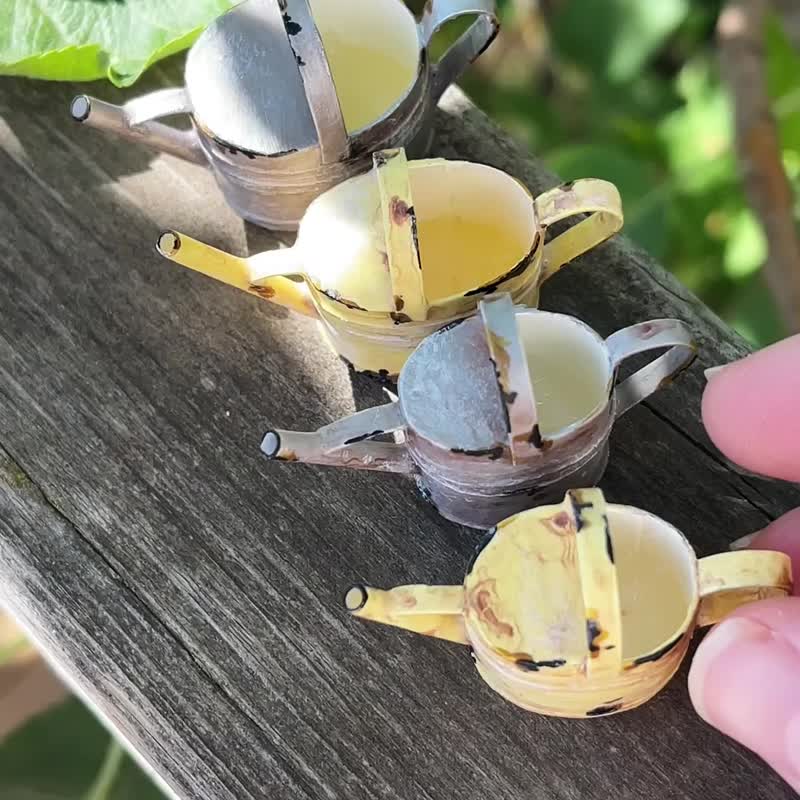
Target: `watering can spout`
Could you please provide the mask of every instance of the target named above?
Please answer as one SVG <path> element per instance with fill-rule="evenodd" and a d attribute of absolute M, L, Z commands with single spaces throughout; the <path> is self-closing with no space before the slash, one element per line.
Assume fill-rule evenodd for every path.
<path fill-rule="evenodd" d="M 205 244 L 174 230 L 166 230 L 160 234 L 156 244 L 157 251 L 165 258 L 187 268 L 307 316 L 316 318 L 317 314 L 305 283 L 294 281 L 284 275 L 292 273 L 295 256 L 291 248 L 270 251 L 257 257 L 241 258 Z M 268 269 L 264 269 L 263 262 L 266 257 L 269 261 Z"/>
<path fill-rule="evenodd" d="M 358 584 L 351 587 L 347 592 L 344 599 L 345 608 L 352 616 L 401 628 L 424 635 L 464 644 L 469 643 L 463 619 L 464 591 L 462 586 L 442 586 L 414 585 L 400 586 L 390 590 L 383 590 Z"/>
<path fill-rule="evenodd" d="M 261 450 L 269 459 L 287 462 L 301 462 L 358 469 L 407 473 L 412 471 L 412 463 L 404 442 L 390 441 L 374 441 L 373 437 L 391 434 L 402 429 L 405 423 L 398 402 L 392 402 L 384 405 L 364 410 L 312 432 L 302 432 L 282 430 L 269 430 L 262 440 Z"/>
<path fill-rule="evenodd" d="M 78 95 L 71 101 L 70 112 L 73 121 L 117 135 L 127 140 L 139 143 L 197 164 L 207 164 L 206 156 L 194 130 L 182 130 L 155 121 L 158 117 L 170 114 L 184 113 L 190 110 L 184 89 L 165 89 L 136 99 L 122 106 L 116 105 L 85 95 Z"/>

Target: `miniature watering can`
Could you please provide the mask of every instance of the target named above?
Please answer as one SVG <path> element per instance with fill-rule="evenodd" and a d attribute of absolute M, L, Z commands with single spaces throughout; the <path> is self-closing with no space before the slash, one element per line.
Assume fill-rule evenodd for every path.
<path fill-rule="evenodd" d="M 512 514 L 563 495 L 565 489 L 596 484 L 605 470 L 609 454 L 608 439 L 614 420 L 664 385 L 693 362 L 695 349 L 688 329 L 678 320 L 654 320 L 622 329 L 605 340 L 581 321 L 565 315 L 514 307 L 509 294 L 501 294 L 481 302 L 481 315 L 434 334 L 418 347 L 399 375 L 398 401 L 363 411 L 311 433 L 274 430 L 265 435 L 261 449 L 269 458 L 413 474 L 421 491 L 447 519 L 472 527 L 489 528 Z M 629 356 L 669 348 L 667 352 L 615 387 L 616 370 Z M 393 434 L 395 441 L 373 441 L 384 434 Z"/>
<path fill-rule="evenodd" d="M 536 306 L 541 284 L 570 260 L 610 237 L 623 225 L 620 198 L 614 185 L 601 180 L 580 180 L 533 198 L 524 186 L 506 173 L 485 165 L 439 159 L 406 162 L 403 150 L 377 152 L 373 171 L 347 180 L 314 200 L 302 220 L 295 247 L 270 251 L 245 259 L 231 256 L 173 231 L 163 233 L 157 246 L 162 255 L 183 265 L 277 303 L 319 317 L 321 329 L 334 350 L 354 368 L 386 378 L 396 376 L 415 347 L 437 329 L 475 313 L 480 298 L 498 290 L 510 292 L 517 303 Z M 591 213 L 565 233 L 544 243 L 546 229 L 555 222 L 583 212 Z"/>
<path fill-rule="evenodd" d="M 442 93 L 492 41 L 498 29 L 494 0 L 430 0 L 419 24 L 401 0 L 247 0 L 211 23 L 188 53 L 184 88 L 160 90 L 119 107 L 84 95 L 75 98 L 70 109 L 73 119 L 201 164 L 209 163 L 229 204 L 242 218 L 272 229 L 294 230 L 309 203 L 321 192 L 368 168 L 373 151 L 403 145 L 423 156 L 431 142 L 430 116 Z M 447 22 L 464 15 L 478 17 L 436 65 L 429 62 L 428 47 L 434 34 Z M 190 114 L 195 125 L 191 131 L 176 130 L 155 120 L 175 114 Z"/>
<path fill-rule="evenodd" d="M 571 490 L 561 504 L 528 510 L 500 523 L 480 545 L 461 586 L 404 585 L 387 591 L 358 585 L 346 592 L 345 606 L 352 615 L 471 646 L 479 674 L 494 691 L 524 709 L 547 715 L 578 718 L 607 715 L 629 710 L 651 699 L 674 675 L 685 656 L 695 628 L 715 624 L 736 607 L 758 599 L 789 594 L 792 589 L 790 557 L 779 552 L 739 551 L 698 559 L 683 534 L 667 522 L 637 508 L 606 504 L 601 490 Z"/>

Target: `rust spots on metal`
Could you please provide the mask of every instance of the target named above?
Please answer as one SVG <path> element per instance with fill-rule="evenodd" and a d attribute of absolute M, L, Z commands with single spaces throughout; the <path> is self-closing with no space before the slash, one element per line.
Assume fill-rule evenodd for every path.
<path fill-rule="evenodd" d="M 567 536 L 573 533 L 574 529 L 571 518 L 567 512 L 561 511 L 553 516 L 542 520 L 543 525 L 558 536 Z"/>
<path fill-rule="evenodd" d="M 264 156 L 264 154 L 253 151 L 233 145 L 218 137 L 211 134 L 207 134 L 221 150 L 227 152 L 231 155 L 242 155 L 251 160 Z M 274 155 L 284 155 L 292 152 L 296 152 L 296 149 L 295 149 Z"/>
<path fill-rule="evenodd" d="M 495 579 L 486 579 L 478 584 L 470 593 L 470 603 L 481 621 L 497 635 L 511 638 L 514 634 L 514 626 L 498 618 L 491 604 L 496 596 Z"/>
<path fill-rule="evenodd" d="M 370 433 L 366 433 L 352 438 L 345 441 L 343 445 L 350 445 L 365 441 L 376 436 L 384 434 L 384 430 L 377 430 Z"/>
<path fill-rule="evenodd" d="M 402 297 L 398 295 L 394 295 L 393 299 L 396 311 L 400 312 L 404 308 L 405 302 Z"/>
<path fill-rule="evenodd" d="M 407 594 L 401 594 L 399 598 L 399 602 L 402 607 L 406 609 L 411 609 L 417 606 L 417 601 L 416 597 L 413 594 L 409 593 Z"/>
<path fill-rule="evenodd" d="M 632 664 L 625 668 L 628 669 L 647 663 L 658 661 L 676 647 L 680 643 L 683 638 L 684 634 L 681 634 L 673 640 L 652 653 L 635 659 Z"/>
<path fill-rule="evenodd" d="M 608 517 L 604 515 L 605 533 L 606 551 L 610 562 L 614 565 L 615 561 L 613 543 L 610 531 Z"/>
<path fill-rule="evenodd" d="M 405 324 L 409 323 L 413 321 L 410 316 L 404 313 L 400 312 L 390 312 L 390 318 L 394 321 L 395 325 Z"/>
<path fill-rule="evenodd" d="M 570 492 L 569 495 L 576 523 L 576 529 L 579 533 L 584 526 L 583 513 L 584 509 L 589 509 L 593 507 L 593 502 L 585 503 L 581 502 L 576 492 Z"/>
<path fill-rule="evenodd" d="M 540 451 L 546 452 L 553 444 L 552 440 L 547 440 L 542 436 L 539 424 L 537 423 L 532 429 L 527 441 Z"/>
<path fill-rule="evenodd" d="M 532 245 L 527 255 L 522 258 L 511 270 L 498 278 L 486 284 L 466 292 L 463 297 L 468 297 L 493 293 L 504 283 L 523 274 L 527 269 L 531 263 L 540 245 L 540 235 L 537 230 Z"/>
<path fill-rule="evenodd" d="M 697 359 L 698 355 L 695 345 L 691 346 L 693 351 L 692 356 L 678 371 L 664 377 L 658 384 L 658 390 L 665 388 L 672 384 L 676 378 L 691 367 Z"/>
<path fill-rule="evenodd" d="M 502 458 L 505 448 L 501 445 L 491 448 L 480 450 L 467 450 L 459 448 L 452 448 L 451 452 L 455 454 L 468 455 L 466 456 L 479 457 L 488 456 L 490 460 L 494 461 Z"/>
<path fill-rule="evenodd" d="M 325 296 L 334 301 L 340 303 L 350 309 L 355 310 L 366 311 L 366 309 L 359 305 L 354 301 L 347 299 L 338 292 L 334 290 L 321 289 L 321 291 Z"/>
<path fill-rule="evenodd" d="M 302 32 L 302 26 L 292 20 L 291 16 L 287 13 L 283 13 L 283 20 L 286 31 L 289 36 L 296 36 Z"/>
<path fill-rule="evenodd" d="M 596 618 L 596 612 L 590 609 L 587 612 L 586 628 L 587 626 L 587 642 L 590 654 L 592 658 L 597 658 L 600 652 L 602 643 L 608 636 L 607 632 L 603 630 Z"/>
<path fill-rule="evenodd" d="M 522 670 L 526 672 L 537 672 L 543 669 L 556 669 L 567 664 L 565 659 L 557 659 L 537 661 L 526 658 L 517 658 L 514 663 Z"/>
<path fill-rule="evenodd" d="M 398 196 L 393 196 L 390 202 L 390 214 L 393 223 L 399 226 L 405 224 L 414 213 L 413 206 L 410 206 Z"/>
<path fill-rule="evenodd" d="M 611 703 L 597 707 L 585 713 L 588 718 L 589 717 L 601 716 L 614 713 L 620 710 L 623 704 L 620 699 L 619 701 L 612 701 Z"/>
<path fill-rule="evenodd" d="M 436 331 L 433 335 L 442 334 L 452 330 L 461 324 L 467 319 L 464 317 L 453 321 L 449 323 Z"/>
<path fill-rule="evenodd" d="M 276 293 L 275 289 L 269 286 L 264 286 L 252 285 L 249 287 L 249 291 L 254 294 L 265 299 L 270 299 L 274 298 Z"/>

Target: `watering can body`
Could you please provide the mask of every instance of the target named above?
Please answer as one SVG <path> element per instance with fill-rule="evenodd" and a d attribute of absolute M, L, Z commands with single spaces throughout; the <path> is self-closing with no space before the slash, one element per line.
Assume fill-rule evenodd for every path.
<path fill-rule="evenodd" d="M 498 27 L 493 0 L 432 0 L 418 23 L 400 0 L 247 0 L 210 24 L 188 53 L 184 88 L 164 89 L 118 107 L 81 94 L 72 103 L 73 119 L 210 167 L 229 204 L 242 218 L 275 230 L 295 230 L 308 204 L 322 192 L 371 167 L 373 151 L 403 145 L 414 155 L 424 155 L 431 142 L 431 114 L 445 88 L 492 42 Z M 438 62 L 433 64 L 427 50 L 433 35 L 446 23 L 464 15 L 476 20 Z M 190 114 L 192 130 L 178 130 L 157 120 L 164 117 Z"/>
<path fill-rule="evenodd" d="M 509 294 L 497 294 L 480 302 L 480 315 L 434 333 L 419 346 L 400 372 L 397 400 L 365 410 L 311 433 L 272 429 L 264 438 L 261 450 L 271 459 L 287 462 L 301 461 L 341 467 L 401 472 L 412 475 L 422 493 L 447 519 L 475 528 L 489 528 L 517 512 L 562 496 L 567 489 L 597 483 L 605 469 L 609 452 L 609 437 L 615 420 L 689 366 L 696 356 L 691 334 L 678 320 L 654 320 L 622 329 L 606 339 L 573 317 L 514 306 Z M 627 358 L 647 351 L 665 351 L 625 381 L 616 384 L 618 366 Z"/>
<path fill-rule="evenodd" d="M 502 521 L 478 545 L 462 585 L 442 586 L 415 584 L 385 590 L 356 584 L 345 594 L 345 608 L 353 616 L 470 646 L 479 675 L 497 694 L 526 710 L 552 716 L 579 718 L 607 716 L 632 709 L 652 698 L 671 679 L 683 661 L 696 627 L 715 624 L 738 606 L 763 598 L 784 596 L 792 591 L 791 561 L 784 553 L 762 551 L 730 552 L 699 559 L 682 533 L 665 521 L 633 507 L 607 504 L 599 489 L 570 490 L 561 504 L 534 508 Z"/>

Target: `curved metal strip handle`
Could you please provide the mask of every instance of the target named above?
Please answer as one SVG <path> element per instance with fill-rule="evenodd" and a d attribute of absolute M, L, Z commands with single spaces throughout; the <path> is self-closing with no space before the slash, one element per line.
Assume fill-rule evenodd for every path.
<path fill-rule="evenodd" d="M 74 98 L 70 107 L 71 116 L 76 121 L 98 129 L 108 131 L 128 140 L 135 141 L 194 163 L 207 164 L 207 160 L 195 130 L 182 130 L 154 121 L 161 117 L 192 112 L 192 107 L 187 94 L 183 87 L 160 90 L 132 100 L 121 107 L 86 95 L 79 95 Z"/>
<path fill-rule="evenodd" d="M 540 283 L 546 281 L 564 266 L 579 256 L 608 239 L 623 227 L 623 215 L 620 195 L 613 183 L 599 179 L 583 179 L 564 184 L 537 197 L 534 201 L 535 212 L 540 226 L 544 228 L 569 217 L 586 213 L 590 215 L 547 243 L 544 248 Z"/>
<path fill-rule="evenodd" d="M 463 586 L 406 585 L 384 590 L 358 584 L 348 590 L 344 599 L 345 608 L 353 616 L 363 619 L 462 644 L 470 644 L 463 619 L 464 593 Z"/>
<path fill-rule="evenodd" d="M 309 0 L 273 0 L 274 13 L 280 13 L 292 49 L 295 55 L 310 111 L 316 130 L 323 164 L 331 164 L 346 158 L 349 153 L 349 138 L 332 74 L 322 38 L 314 20 L 313 13 Z"/>
<path fill-rule="evenodd" d="M 283 276 L 287 274 L 297 274 L 296 253 L 290 248 L 272 251 L 247 259 L 230 254 L 172 230 L 161 232 L 155 247 L 161 256 L 182 266 L 310 317 L 317 318 L 318 316 L 305 283 L 298 283 Z"/>
<path fill-rule="evenodd" d="M 509 293 L 500 293 L 480 301 L 480 310 L 489 351 L 494 365 L 501 401 L 505 410 L 512 460 L 515 464 L 542 448 L 543 442 L 538 423 L 538 414 L 533 386 L 525 353 L 520 339 L 513 302 Z"/>
<path fill-rule="evenodd" d="M 472 16 L 477 15 L 477 19 L 447 51 L 435 66 L 430 94 L 435 105 L 448 86 L 458 79 L 465 69 L 487 49 L 499 32 L 499 23 L 494 0 L 429 0 L 426 5 L 419 25 L 423 45 L 427 50 L 434 35 L 448 22 L 462 16 Z"/>
<path fill-rule="evenodd" d="M 364 410 L 312 432 L 300 432 L 281 430 L 269 430 L 263 438 L 261 450 L 270 460 L 293 461 L 352 468 L 407 473 L 412 470 L 412 463 L 404 443 L 380 442 L 368 441 L 374 437 L 404 429 L 405 422 L 399 403 L 394 402 Z"/>
<path fill-rule="evenodd" d="M 637 324 L 621 330 L 606 339 L 614 370 L 626 359 L 634 355 L 657 349 L 670 348 L 668 351 L 618 385 L 615 390 L 615 417 L 619 417 L 667 384 L 692 364 L 696 357 L 696 347 L 690 330 L 682 321 L 671 319 L 661 319 Z"/>
<path fill-rule="evenodd" d="M 392 287 L 393 301 L 395 310 L 391 315 L 397 324 L 427 319 L 428 304 L 425 296 L 416 217 L 411 191 L 408 163 L 403 148 L 379 151 L 372 156 L 380 194 L 383 232 Z"/>
<path fill-rule="evenodd" d="M 711 556 L 699 560 L 700 605 L 697 622 L 699 626 L 713 625 L 720 621 L 729 613 L 744 604 L 772 597 L 779 597 L 791 594 L 793 588 L 790 556 L 780 552 L 749 550 L 744 550 Z"/>
<path fill-rule="evenodd" d="M 603 492 L 598 489 L 569 490 L 567 497 L 575 524 L 576 548 L 586 620 L 588 655 L 586 664 L 589 675 L 607 672 L 621 672 L 623 628 L 619 589 L 611 536 Z"/>

